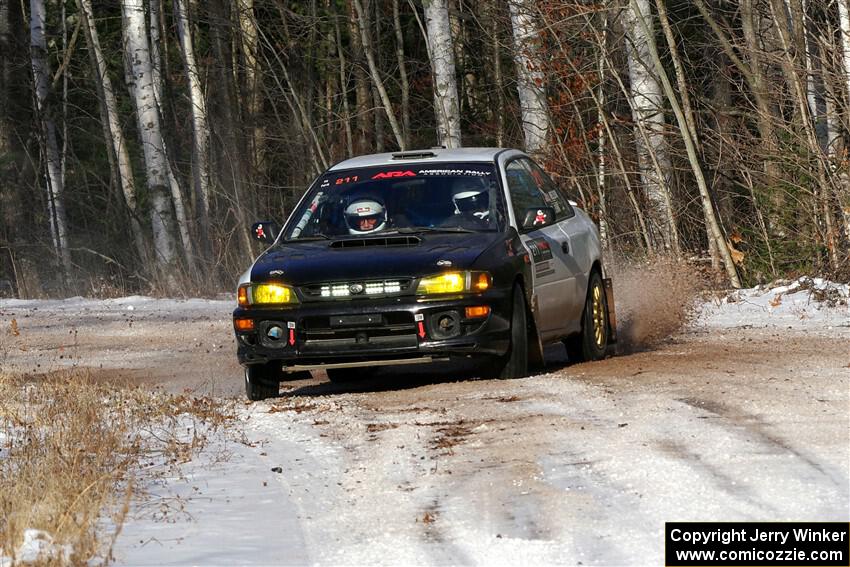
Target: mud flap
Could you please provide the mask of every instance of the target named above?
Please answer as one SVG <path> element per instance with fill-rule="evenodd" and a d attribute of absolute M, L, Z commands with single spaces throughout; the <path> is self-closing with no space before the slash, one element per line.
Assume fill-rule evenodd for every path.
<path fill-rule="evenodd" d="M 614 298 L 613 287 L 613 281 L 609 278 L 602 279 L 606 295 L 606 301 L 608 309 L 609 339 L 609 344 L 615 344 L 617 341 L 617 329 Z"/>
<path fill-rule="evenodd" d="M 528 343 L 529 351 L 528 356 L 529 366 L 532 368 L 542 368 L 544 365 L 543 347 L 540 335 L 537 331 L 538 327 L 538 316 L 539 310 L 537 300 L 537 295 L 533 293 L 531 301 L 531 313 L 530 324 L 528 330 L 529 339 Z"/>

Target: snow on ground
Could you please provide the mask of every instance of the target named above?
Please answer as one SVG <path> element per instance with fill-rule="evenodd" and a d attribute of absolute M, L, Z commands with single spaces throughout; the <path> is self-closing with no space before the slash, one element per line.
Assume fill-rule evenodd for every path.
<path fill-rule="evenodd" d="M 848 284 L 802 279 L 785 284 L 736 291 L 703 306 L 694 331 L 656 349 L 588 364 L 555 368 L 551 374 L 505 382 L 436 377 L 382 378 L 352 391 L 314 381 L 284 384 L 282 398 L 239 407 L 241 441 L 232 435 L 209 436 L 207 450 L 173 474 L 147 487 L 151 498 L 136 504 L 113 550 L 117 565 L 336 564 L 567 564 L 604 565 L 663 564 L 663 522 L 688 520 L 725 521 L 847 520 L 850 515 L 850 370 Z M 65 302 L 0 302 L 0 312 L 27 309 L 71 314 L 82 308 L 94 321 L 111 311 L 144 311 L 161 327 L 178 319 L 199 323 L 226 318 L 233 301 L 127 299 L 102 301 L 76 299 Z M 235 380 L 221 363 L 234 357 L 225 350 L 206 351 L 221 380 Z"/>
<path fill-rule="evenodd" d="M 25 529 L 23 537 L 23 541 L 14 554 L 16 561 L 15 565 L 53 561 L 62 564 L 69 564 L 73 551 L 72 546 L 55 544 L 51 535 L 41 530 L 33 529 Z M 4 550 L 0 549 L 0 567 L 13 567 L 12 557 L 3 555 Z"/>
<path fill-rule="evenodd" d="M 264 450 L 225 431 L 207 432 L 207 443 L 202 453 L 167 476 L 146 487 L 148 493 L 144 500 L 133 507 L 113 551 L 118 565 L 268 565 L 289 564 L 302 565 L 308 562 L 299 523 L 288 493 L 276 479 L 278 475 L 262 464 Z"/>
<path fill-rule="evenodd" d="M 105 299 L 95 299 L 76 296 L 66 299 L 44 300 L 12 299 L 0 299 L 0 309 L 38 309 L 60 313 L 66 312 L 83 313 L 90 311 L 99 313 L 126 310 L 126 311 L 143 310 L 159 312 L 170 312 L 179 313 L 183 312 L 232 311 L 236 299 L 228 296 L 216 300 L 195 298 L 185 299 L 162 299 L 145 296 L 133 296 Z"/>
<path fill-rule="evenodd" d="M 819 278 L 803 277 L 786 284 L 774 284 L 733 291 L 714 302 L 710 301 L 703 305 L 698 323 L 712 328 L 761 327 L 778 327 L 827 333 L 835 332 L 850 333 L 850 285 L 832 282 Z"/>

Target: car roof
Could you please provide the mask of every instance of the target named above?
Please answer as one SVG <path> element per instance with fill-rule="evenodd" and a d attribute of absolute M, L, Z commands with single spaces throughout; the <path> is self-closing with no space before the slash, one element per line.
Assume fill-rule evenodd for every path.
<path fill-rule="evenodd" d="M 338 163 L 332 166 L 328 171 L 333 171 L 356 168 L 367 167 L 397 165 L 405 163 L 414 163 L 418 164 L 429 163 L 460 162 L 494 162 L 498 154 L 505 151 L 522 155 L 520 151 L 503 148 L 428 148 L 430 149 L 413 150 L 365 155 L 351 158 Z"/>

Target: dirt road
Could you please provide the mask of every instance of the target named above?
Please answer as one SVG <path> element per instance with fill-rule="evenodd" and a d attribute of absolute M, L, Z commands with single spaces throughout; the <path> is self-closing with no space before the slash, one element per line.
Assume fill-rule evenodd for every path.
<path fill-rule="evenodd" d="M 698 326 L 650 349 L 588 364 L 567 365 L 561 349 L 550 349 L 545 374 L 513 381 L 476 380 L 474 367 L 459 371 L 439 366 L 406 374 L 383 371 L 349 389 L 329 384 L 321 377 L 282 384 L 281 397 L 245 409 L 258 471 L 280 466 L 281 474 L 269 473 L 297 517 L 297 556 L 321 563 L 505 563 L 662 564 L 664 522 L 692 520 L 847 520 L 850 515 L 850 329 L 716 328 Z M 0 355 L 3 369 L 39 375 L 68 365 L 89 366 L 98 377 L 160 384 L 172 390 L 190 389 L 216 395 L 242 395 L 225 302 L 81 302 L 3 304 L 0 311 L 4 334 Z"/>

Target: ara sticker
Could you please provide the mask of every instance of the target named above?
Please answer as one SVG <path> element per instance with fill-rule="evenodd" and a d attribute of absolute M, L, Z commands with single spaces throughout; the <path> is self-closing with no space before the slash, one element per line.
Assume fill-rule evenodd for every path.
<path fill-rule="evenodd" d="M 417 173 L 424 176 L 474 176 L 483 177 L 491 175 L 491 172 L 487 171 L 483 171 L 466 169 L 422 169 Z"/>
<path fill-rule="evenodd" d="M 395 178 L 410 177 L 414 177 L 417 175 L 412 171 L 408 170 L 406 171 L 394 171 L 380 172 L 373 176 L 372 179 L 386 179 Z"/>

